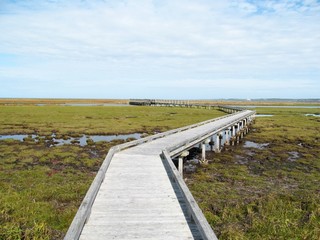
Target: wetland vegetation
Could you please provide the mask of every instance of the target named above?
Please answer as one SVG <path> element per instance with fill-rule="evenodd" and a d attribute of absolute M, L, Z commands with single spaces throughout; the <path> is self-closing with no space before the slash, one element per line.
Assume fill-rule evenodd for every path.
<path fill-rule="evenodd" d="M 190 189 L 209 222 L 220 239 L 320 239 L 320 118 L 313 116 L 304 116 L 309 113 L 319 114 L 320 109 L 286 108 L 256 108 L 258 114 L 271 114 L 275 116 L 257 118 L 250 132 L 243 140 L 248 142 L 245 147 L 241 144 L 237 146 L 231 146 L 218 154 L 209 154 L 210 163 L 199 167 L 194 175 L 187 175 L 187 182 Z"/>
<path fill-rule="evenodd" d="M 163 108 L 124 106 L 120 107 L 112 106 L 63 106 L 49 105 L 45 106 L 23 105 L 15 105 L 13 106 L 1 106 L 0 113 L 0 134 L 4 135 L 17 134 L 36 134 L 42 136 L 49 136 L 55 133 L 57 138 L 61 138 L 71 136 L 78 137 L 83 134 L 92 135 L 107 135 L 137 133 L 147 133 L 152 134 L 155 132 L 163 131 L 198 122 L 213 117 L 221 115 L 221 112 L 213 111 L 208 114 L 208 110 L 202 109 L 172 108 Z"/>
<path fill-rule="evenodd" d="M 0 106 L 0 135 L 21 134 L 31 135 L 22 141 L 10 139 L 0 140 L 0 239 L 61 239 L 69 226 L 85 194 L 110 147 L 131 139 L 118 139 L 111 141 L 90 142 L 83 146 L 73 143 L 50 147 L 46 141 L 52 139 L 52 134 L 60 139 L 78 138 L 84 135 L 102 135 L 140 133 L 149 134 L 179 127 L 220 116 L 224 113 L 215 110 L 199 109 L 147 107 L 61 106 L 53 105 L 43 106 L 10 104 Z M 320 135 L 319 117 L 304 114 L 320 114 L 320 109 L 286 108 L 257 108 L 257 113 L 274 116 L 257 118 L 250 133 L 243 139 L 263 146 L 256 149 L 254 144 L 241 145 L 229 147 L 219 154 L 206 154 L 213 160 L 207 165 L 200 166 L 194 174 L 188 175 L 186 181 L 212 227 L 220 239 L 320 239 L 320 233 Z M 32 138 L 32 134 L 39 136 L 38 142 Z"/>
<path fill-rule="evenodd" d="M 0 105 L 0 135 L 24 134 L 29 135 L 22 140 L 6 139 L 0 141 L 0 240 L 15 239 L 62 239 L 95 175 L 111 146 L 131 140 L 118 139 L 111 141 L 88 142 L 84 147 L 74 142 L 67 144 L 51 146 L 53 136 L 60 139 L 78 138 L 85 134 L 90 136 L 94 134 L 101 135 L 139 133 L 150 134 L 191 124 L 223 115 L 223 113 L 215 110 L 174 108 L 140 107 L 124 107 L 84 106 L 80 107 L 72 106 L 58 106 L 54 105 L 38 106 L 28 105 Z M 32 134 L 38 136 L 33 138 Z"/>

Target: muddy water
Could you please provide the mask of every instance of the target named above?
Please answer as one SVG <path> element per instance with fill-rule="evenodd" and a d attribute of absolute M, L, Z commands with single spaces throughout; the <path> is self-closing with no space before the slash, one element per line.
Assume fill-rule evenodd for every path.
<path fill-rule="evenodd" d="M 18 134 L 20 135 L 0 135 L 0 140 L 10 139 L 22 141 L 25 140 L 23 139 L 28 137 L 28 135 Z M 34 139 L 35 139 L 37 135 L 29 135 Z"/>
<path fill-rule="evenodd" d="M 288 152 L 289 156 L 290 155 L 288 159 L 290 161 L 297 161 L 295 160 L 299 159 L 300 155 L 299 153 L 295 151 Z"/>
<path fill-rule="evenodd" d="M 320 106 L 275 106 L 269 105 L 271 106 L 264 106 L 252 105 L 248 105 L 246 106 L 242 106 L 240 107 L 249 108 L 295 108 L 310 109 L 315 109 L 320 108 Z"/>
<path fill-rule="evenodd" d="M 260 144 L 250 141 L 245 141 L 243 147 L 248 148 L 253 148 L 262 149 L 268 146 L 270 144 L 268 143 L 264 143 Z"/>
<path fill-rule="evenodd" d="M 320 117 L 320 114 L 305 114 L 305 116 L 309 116 Z"/>
<path fill-rule="evenodd" d="M 56 138 L 55 134 L 51 134 L 52 140 L 48 140 L 48 139 L 45 140 L 46 142 L 53 141 L 55 146 L 60 146 L 66 144 L 71 144 L 75 141 L 81 146 L 86 146 L 88 140 L 92 140 L 94 142 L 104 141 L 123 140 L 127 140 L 131 138 L 140 139 L 142 134 L 138 133 L 133 133 L 135 134 L 115 135 L 82 135 L 82 137 L 77 138 L 69 137 L 68 139 L 64 139 Z M 45 136 L 33 135 L 28 135 L 21 134 L 17 135 L 0 135 L 0 141 L 2 140 L 9 139 L 18 140 L 22 142 L 27 138 L 29 138 L 33 139 L 37 142 L 41 139 L 45 139 Z"/>

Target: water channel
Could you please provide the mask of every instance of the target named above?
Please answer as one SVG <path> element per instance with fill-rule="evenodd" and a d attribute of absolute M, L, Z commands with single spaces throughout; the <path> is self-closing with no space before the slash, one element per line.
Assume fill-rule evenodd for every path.
<path fill-rule="evenodd" d="M 320 114 L 305 114 L 305 116 L 309 116 L 320 117 Z"/>
<path fill-rule="evenodd" d="M 26 140 L 24 139 L 30 138 L 37 142 L 41 139 L 45 139 L 45 143 L 51 141 L 55 143 L 54 145 L 56 146 L 60 146 L 66 144 L 78 144 L 81 146 L 86 146 L 90 140 L 94 142 L 104 141 L 108 141 L 109 142 L 115 140 L 141 139 L 142 134 L 138 133 L 133 133 L 135 134 L 112 135 L 83 135 L 80 137 L 69 137 L 66 139 L 58 138 L 57 139 L 55 134 L 51 134 L 51 139 L 46 139 L 46 137 L 33 134 L 31 135 L 22 134 L 10 135 L 0 135 L 0 141 L 3 140 L 10 139 L 14 140 L 18 140 L 22 142 Z"/>
<path fill-rule="evenodd" d="M 269 105 L 271 106 L 262 105 L 264 106 L 252 105 L 249 105 L 245 106 L 241 106 L 240 107 L 247 108 L 294 108 L 311 109 L 315 109 L 320 108 L 320 104 L 319 106 L 304 106 L 306 105 L 300 106 L 295 106 L 297 105 L 289 106 L 275 106 Z M 234 106 L 234 107 L 238 107 L 240 106 Z"/>

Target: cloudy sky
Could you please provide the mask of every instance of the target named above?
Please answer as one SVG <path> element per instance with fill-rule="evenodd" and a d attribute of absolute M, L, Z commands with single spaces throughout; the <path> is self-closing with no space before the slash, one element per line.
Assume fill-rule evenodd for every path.
<path fill-rule="evenodd" d="M 160 0 L 24 0 L 0 0 L 0 97 L 105 98 L 159 98 L 182 99 L 252 98 L 320 98 L 320 0 L 314 0 Z"/>

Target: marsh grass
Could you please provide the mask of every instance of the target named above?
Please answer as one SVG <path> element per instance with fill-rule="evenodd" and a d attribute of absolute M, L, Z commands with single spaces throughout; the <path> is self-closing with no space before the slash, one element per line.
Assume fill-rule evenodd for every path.
<path fill-rule="evenodd" d="M 0 141 L 0 240 L 23 239 L 62 239 L 91 183 L 110 147 L 124 142 L 120 140 L 109 142 L 90 142 L 84 147 L 74 144 L 50 147 L 41 137 L 38 142 L 28 136 L 23 142 L 10 139 Z M 187 125 L 223 115 L 223 113 L 215 110 L 174 108 L 142 107 L 98 107 L 94 106 L 88 107 L 54 106 L 11 105 L 9 106 L 0 106 L 0 134 L 15 134 L 19 133 L 45 135 L 47 140 L 52 139 L 52 133 L 56 133 L 58 138 L 67 138 L 71 136 L 82 136 L 82 134 L 102 134 L 100 135 L 142 132 L 152 134 L 156 131 L 162 131 Z"/>
<path fill-rule="evenodd" d="M 188 176 L 187 183 L 209 222 L 220 239 L 320 239 L 320 130 L 319 117 L 305 117 L 304 113 L 319 113 L 320 109 L 301 109 L 257 108 L 258 114 L 274 114 L 275 117 L 257 118 L 252 130 L 245 138 L 245 140 L 261 143 L 270 143 L 267 147 L 261 149 L 251 148 L 244 148 L 240 145 L 229 149 L 219 154 L 211 154 L 212 161 L 209 165 L 203 166 L 193 175 Z M 298 158 L 293 161 L 288 160 L 292 151 L 297 152 Z"/>
<path fill-rule="evenodd" d="M 80 107 L 70 106 L 57 106 L 53 105 L 45 106 L 0 106 L 0 134 L 29 134 L 50 135 L 54 132 L 60 135 L 65 135 L 72 136 L 78 134 L 98 135 L 119 134 L 133 133 L 137 132 L 144 133 L 144 132 L 151 133 L 162 131 L 179 127 L 202 121 L 222 115 L 222 113 L 215 110 L 179 108 L 172 108 L 125 106 L 121 107 L 103 106 Z"/>
<path fill-rule="evenodd" d="M 188 177 L 187 183 L 210 223 L 220 239 L 320 239 L 320 198 L 319 193 L 320 178 L 319 173 L 320 167 L 319 118 L 303 116 L 307 113 L 319 113 L 319 109 L 309 109 L 257 108 L 259 114 L 274 114 L 274 117 L 258 118 L 251 132 L 244 139 L 258 143 L 270 143 L 264 149 L 244 148 L 240 145 L 218 154 L 212 155 L 213 162 L 198 169 L 197 173 Z M 110 147 L 123 141 L 91 143 L 84 147 L 72 144 L 50 147 L 43 141 L 37 142 L 29 137 L 23 142 L 8 139 L 0 141 L 0 239 L 62 239 L 78 207 Z M 150 134 L 221 116 L 221 112 L 203 109 L 140 107 L 111 107 L 95 106 L 91 107 L 12 105 L 0 107 L 0 134 L 35 133 L 50 139 L 53 132 L 60 138 L 76 137 L 85 134 L 115 134 L 140 132 Z M 299 157 L 293 161 L 289 161 L 290 152 L 297 152 Z"/>
<path fill-rule="evenodd" d="M 40 143 L 36 144 L 30 144 L 29 142 L 9 141 L 1 141 L 0 146 L 1 157 L 0 166 L 0 239 L 61 239 L 65 232 L 90 184 L 104 157 L 112 143 L 101 143 L 94 148 L 67 145 L 50 148 Z M 93 150 L 95 154 L 91 154 Z"/>

